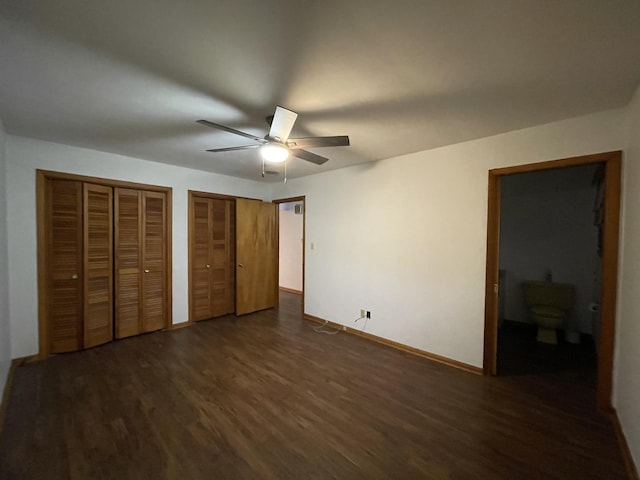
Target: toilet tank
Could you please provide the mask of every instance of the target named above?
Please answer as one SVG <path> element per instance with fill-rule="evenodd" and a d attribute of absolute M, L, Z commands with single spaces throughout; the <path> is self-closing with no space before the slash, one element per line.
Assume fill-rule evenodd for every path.
<path fill-rule="evenodd" d="M 566 311 L 570 310 L 575 305 L 575 289 L 573 285 L 548 282 L 535 282 L 531 281 L 523 284 L 524 295 L 527 306 L 540 305 L 552 306 Z"/>

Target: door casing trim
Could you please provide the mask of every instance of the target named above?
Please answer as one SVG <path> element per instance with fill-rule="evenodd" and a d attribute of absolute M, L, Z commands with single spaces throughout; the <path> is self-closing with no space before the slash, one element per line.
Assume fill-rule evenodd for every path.
<path fill-rule="evenodd" d="M 615 327 L 618 271 L 619 237 L 621 190 L 621 174 L 622 150 L 602 153 L 489 170 L 488 175 L 488 206 L 485 299 L 485 317 L 483 375 L 496 375 L 497 351 L 498 296 L 494 291 L 494 284 L 498 284 L 500 218 L 500 179 L 506 175 L 602 163 L 605 167 L 604 219 L 602 244 L 602 271 L 600 309 L 601 313 L 597 381 L 597 407 L 608 412 L 612 409 L 611 402 L 615 340 Z"/>

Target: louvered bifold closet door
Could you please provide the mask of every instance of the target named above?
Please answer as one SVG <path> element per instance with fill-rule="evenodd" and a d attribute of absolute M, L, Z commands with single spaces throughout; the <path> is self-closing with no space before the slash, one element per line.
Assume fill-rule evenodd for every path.
<path fill-rule="evenodd" d="M 148 332 L 165 328 L 167 315 L 166 306 L 166 278 L 167 274 L 166 255 L 166 194 L 158 192 L 143 192 L 143 201 L 142 244 L 143 273 L 142 278 L 142 332 Z"/>
<path fill-rule="evenodd" d="M 190 207 L 190 258 L 190 304 L 192 320 L 197 321 L 224 315 L 235 312 L 235 261 L 234 200 L 192 195 Z"/>
<path fill-rule="evenodd" d="M 84 184 L 84 272 L 83 276 L 84 298 L 84 348 L 88 348 L 108 342 L 113 339 L 113 252 L 112 233 L 113 227 L 112 208 L 113 200 L 111 187 L 88 184 Z"/>
<path fill-rule="evenodd" d="M 141 333 L 142 307 L 141 303 L 142 293 L 142 192 L 138 190 L 115 188 L 115 220 L 114 224 L 115 240 L 115 334 L 116 338 L 124 338 Z"/>
<path fill-rule="evenodd" d="M 210 277 L 212 296 L 211 308 L 213 317 L 224 315 L 235 311 L 234 292 L 234 286 L 232 282 L 231 273 L 235 268 L 231 254 L 232 249 L 231 228 L 231 216 L 232 204 L 231 200 L 211 199 L 211 206 L 211 272 Z"/>
<path fill-rule="evenodd" d="M 82 273 L 82 244 L 83 240 L 82 219 L 82 201 L 83 191 L 82 182 L 52 179 L 47 180 L 46 209 L 47 278 L 49 345 L 51 353 L 75 351 L 82 348 L 83 333 L 82 316 L 82 281 L 80 277 Z"/>
<path fill-rule="evenodd" d="M 211 201 L 207 198 L 194 197 L 192 199 L 191 217 L 192 227 L 191 247 L 192 263 L 191 294 L 192 320 L 197 321 L 212 318 L 211 305 L 210 267 L 212 246 L 211 243 Z"/>

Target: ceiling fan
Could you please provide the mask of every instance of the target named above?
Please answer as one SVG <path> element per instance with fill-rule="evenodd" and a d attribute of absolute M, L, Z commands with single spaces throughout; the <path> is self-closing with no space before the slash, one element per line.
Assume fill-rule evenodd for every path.
<path fill-rule="evenodd" d="M 198 120 L 196 123 L 239 135 L 254 140 L 257 144 L 205 150 L 209 152 L 224 152 L 259 148 L 263 160 L 272 163 L 284 162 L 290 154 L 302 159 L 321 166 L 330 159 L 305 150 L 307 148 L 346 146 L 350 145 L 349 137 L 345 135 L 339 136 L 288 138 L 299 114 L 277 105 L 274 115 L 267 116 L 265 119 L 270 126 L 269 133 L 263 138 L 206 120 Z"/>

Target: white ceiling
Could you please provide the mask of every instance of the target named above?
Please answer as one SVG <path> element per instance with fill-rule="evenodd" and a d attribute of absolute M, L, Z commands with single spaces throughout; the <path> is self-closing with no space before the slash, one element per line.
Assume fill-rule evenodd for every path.
<path fill-rule="evenodd" d="M 194 123 L 202 118 L 263 136 L 268 132 L 264 118 L 279 104 L 300 113 L 292 136 L 349 134 L 352 146 L 311 150 L 332 160 L 320 167 L 298 159 L 288 161 L 289 178 L 446 145 L 625 105 L 640 81 L 640 1 L 636 0 L 490 0 L 396 0 L 392 1 L 352 0 L 115 0 L 104 2 L 81 0 L 0 0 L 0 115 L 9 133 L 246 178 L 260 180 L 260 162 L 256 151 L 210 154 L 205 149 L 247 144 L 252 141 Z M 275 181 L 283 177 L 267 176 L 264 181 Z"/>

